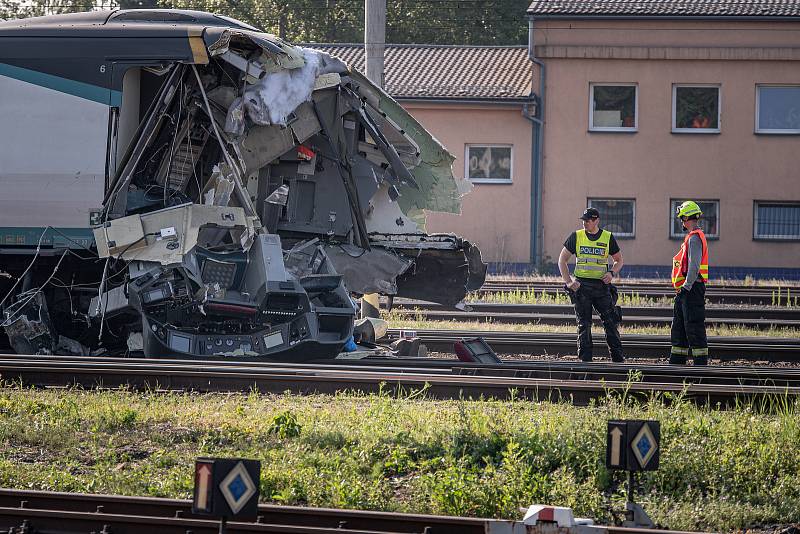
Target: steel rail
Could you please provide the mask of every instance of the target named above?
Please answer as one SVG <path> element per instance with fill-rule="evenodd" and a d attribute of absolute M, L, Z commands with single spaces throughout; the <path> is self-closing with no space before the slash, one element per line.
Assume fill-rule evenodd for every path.
<path fill-rule="evenodd" d="M 745 320 L 764 319 L 770 319 L 779 321 L 792 320 L 800 320 L 800 309 L 783 307 L 727 306 L 706 306 L 706 318 L 728 318 Z M 570 315 L 574 316 L 574 306 L 567 304 L 506 304 L 483 302 L 470 302 L 467 307 L 467 311 L 488 314 L 539 314 Z M 672 307 L 643 306 L 641 307 L 623 306 L 623 312 L 626 321 L 629 317 L 667 317 L 672 315 Z M 393 309 L 401 310 L 440 311 L 454 311 L 441 305 L 422 301 L 406 299 L 395 299 Z"/>
<path fill-rule="evenodd" d="M 188 519 L 180 517 L 153 517 L 146 515 L 109 514 L 101 512 L 77 512 L 58 510 L 45 510 L 25 508 L 0 508 L 0 528 L 6 532 L 61 534 L 75 533 L 124 534 L 138 534 L 149 531 L 161 534 L 216 534 L 220 532 L 219 522 L 207 519 Z M 385 529 L 377 530 L 358 530 L 346 528 L 326 528 L 258 523 L 228 522 L 224 531 L 231 534 L 240 533 L 286 534 L 390 534 L 394 532 Z"/>
<path fill-rule="evenodd" d="M 561 325 L 574 325 L 576 321 L 574 311 L 568 311 L 564 314 L 497 312 L 431 310 L 416 310 L 405 308 L 397 310 L 399 316 L 417 320 L 457 322 L 482 322 L 504 324 Z M 740 326 L 756 329 L 767 330 L 775 328 L 800 328 L 800 319 L 758 319 L 727 317 L 706 317 L 706 324 L 714 326 Z M 668 326 L 672 323 L 671 311 L 662 308 L 658 311 L 671 312 L 663 316 L 645 315 L 639 316 L 624 310 L 624 324 L 647 326 Z M 593 319 L 595 323 L 600 324 L 600 318 L 596 316 Z M 798 312 L 794 312 L 795 317 L 800 316 Z"/>
<path fill-rule="evenodd" d="M 748 286 L 741 284 L 725 284 L 717 282 L 712 279 L 707 285 L 708 290 L 732 290 L 742 292 L 750 292 L 754 294 L 775 292 L 800 291 L 800 283 L 789 281 L 783 285 L 773 284 L 754 286 Z M 563 286 L 563 282 L 559 279 L 547 280 L 527 280 L 489 276 L 483 286 L 521 288 L 532 287 L 559 288 Z M 668 288 L 672 285 L 669 279 L 665 278 L 660 281 L 634 281 L 623 279 L 614 283 L 625 290 L 656 289 Z"/>
<path fill-rule="evenodd" d="M 319 529 L 336 529 L 337 534 L 354 531 L 421 533 L 427 528 L 430 534 L 484 534 L 488 531 L 486 519 L 455 517 L 322 508 L 309 508 L 262 504 L 258 506 L 259 523 L 276 524 Z M 7 508 L 16 507 L 77 512 L 101 512 L 105 514 L 194 519 L 203 519 L 191 512 L 191 501 L 186 500 L 143 497 L 134 497 L 2 489 L 0 493 L 0 506 Z"/>
<path fill-rule="evenodd" d="M 575 333 L 507 332 L 497 331 L 447 330 L 428 330 L 419 329 L 411 331 L 431 350 L 437 352 L 451 352 L 454 342 L 469 337 L 483 337 L 496 352 L 504 354 L 574 355 L 576 351 Z M 800 339 L 767 337 L 715 337 L 711 336 L 708 344 L 711 357 L 724 360 L 800 361 Z M 669 356 L 670 344 L 669 336 L 655 335 L 621 335 L 626 358 L 665 358 Z M 608 355 L 604 337 L 599 335 L 593 335 L 594 355 Z M 399 339 L 404 329 L 388 329 L 387 340 L 392 341 Z M 406 337 L 410 330 L 405 329 Z"/>
<path fill-rule="evenodd" d="M 498 364 L 486 364 L 462 362 L 456 359 L 434 358 L 368 358 L 357 362 L 359 366 L 367 366 L 377 368 L 403 368 L 405 372 L 414 372 L 419 368 L 423 369 L 438 368 L 456 374 L 478 376 L 513 376 L 529 378 L 544 378 L 554 380 L 609 380 L 685 384 L 750 385 L 756 386 L 767 385 L 782 387 L 800 387 L 800 367 L 694 366 L 678 366 L 666 364 L 594 363 L 548 360 L 504 360 Z M 335 360 L 333 366 L 347 360 Z"/>
<path fill-rule="evenodd" d="M 27 356 L 5 356 L 0 363 L 0 376 L 6 381 L 41 387 L 62 387 L 75 385 L 86 388 L 126 388 L 162 391 L 239 392 L 282 393 L 286 391 L 302 394 L 354 391 L 370 393 L 421 394 L 437 398 L 512 398 L 571 402 L 580 405 L 588 404 L 591 400 L 605 397 L 611 392 L 623 392 L 631 396 L 646 398 L 657 392 L 681 396 L 698 403 L 728 406 L 743 400 L 762 398 L 766 396 L 800 396 L 800 388 L 766 384 L 753 385 L 733 383 L 723 384 L 657 381 L 643 383 L 619 376 L 619 380 L 554 379 L 528 375 L 509 376 L 501 374 L 454 374 L 450 369 L 422 368 L 367 368 L 362 365 L 321 366 L 317 364 L 274 364 L 259 362 L 194 362 L 190 365 L 180 360 L 128 360 Z"/>
<path fill-rule="evenodd" d="M 110 532 L 117 534 L 140 533 L 138 529 L 157 526 L 157 532 L 185 534 L 188 529 L 198 534 L 217 533 L 217 523 L 192 514 L 190 500 L 83 494 L 6 489 L 0 492 L 0 526 L 12 528 L 20 526 L 20 520 L 27 521 L 28 531 L 52 525 L 50 532 L 74 532 L 73 526 L 79 527 L 81 531 Z M 505 534 L 519 531 L 514 529 L 515 521 L 490 519 L 321 508 L 308 508 L 261 504 L 258 508 L 259 518 L 254 522 L 227 522 L 228 532 L 267 532 L 323 534 L 389 534 L 395 532 L 399 534 Z M 691 534 L 674 531 L 597 526 L 590 530 L 599 534 Z"/>

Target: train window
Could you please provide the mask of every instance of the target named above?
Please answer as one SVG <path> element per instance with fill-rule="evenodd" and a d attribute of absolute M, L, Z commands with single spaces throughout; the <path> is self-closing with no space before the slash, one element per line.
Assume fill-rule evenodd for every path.
<path fill-rule="evenodd" d="M 635 132 L 638 128 L 638 85 L 629 83 L 621 84 L 591 83 L 590 88 L 589 130 L 597 131 Z"/>
<path fill-rule="evenodd" d="M 702 213 L 699 226 L 703 231 L 707 239 L 719 239 L 719 211 L 720 209 L 719 200 L 703 200 L 691 199 L 696 201 L 701 209 Z M 675 215 L 678 206 L 687 199 L 670 199 L 670 239 L 683 239 L 685 234 L 683 231 L 681 222 Z"/>

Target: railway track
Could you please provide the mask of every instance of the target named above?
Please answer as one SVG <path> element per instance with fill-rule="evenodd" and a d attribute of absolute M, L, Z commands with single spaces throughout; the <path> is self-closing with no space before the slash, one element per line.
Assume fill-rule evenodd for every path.
<path fill-rule="evenodd" d="M 709 303 L 726 304 L 777 305 L 800 302 L 800 286 L 767 286 L 755 287 L 733 286 L 721 286 L 710 284 L 706 291 L 706 298 Z M 563 282 L 555 281 L 488 280 L 476 293 L 481 296 L 490 293 L 518 291 L 552 294 L 563 292 Z M 630 294 L 645 298 L 673 297 L 675 293 L 666 279 L 663 283 L 633 283 L 625 282 L 616 284 L 620 294 Z"/>
<path fill-rule="evenodd" d="M 407 395 L 416 391 L 435 398 L 512 398 L 549 401 L 566 401 L 583 406 L 614 391 L 646 399 L 655 392 L 682 396 L 697 403 L 727 406 L 743 401 L 775 396 L 800 396 L 800 369 L 712 367 L 700 368 L 620 364 L 576 364 L 562 365 L 558 362 L 508 362 L 498 366 L 465 364 L 457 360 L 407 359 L 313 362 L 304 364 L 228 361 L 203 361 L 128 359 L 50 356 L 17 356 L 0 357 L 0 374 L 3 380 L 38 387 L 126 388 L 162 391 L 241 392 L 282 393 L 286 391 L 303 394 L 355 391 L 370 393 L 393 392 Z"/>
<path fill-rule="evenodd" d="M 147 529 L 160 534 L 215 534 L 219 532 L 219 523 L 191 513 L 191 501 L 171 499 L 64 493 L 2 489 L 0 493 L 0 527 L 4 532 L 39 533 L 97 532 L 119 534 L 139 534 Z M 259 505 L 259 518 L 253 522 L 227 522 L 228 533 L 336 534 L 503 534 L 526 531 L 521 522 L 505 520 L 422 515 L 350 510 Z M 598 526 L 594 526 L 582 531 L 586 534 L 690 534 L 668 531 Z M 533 534 L 546 530 L 531 530 Z"/>
<path fill-rule="evenodd" d="M 451 352 L 454 342 L 467 337 L 483 337 L 498 354 L 527 354 L 561 356 L 576 354 L 575 333 L 556 333 L 443 330 L 413 330 L 413 337 L 419 337 L 429 350 L 436 352 Z M 787 361 L 800 363 L 800 339 L 769 337 L 712 337 L 708 338 L 711 359 L 765 361 Z M 655 335 L 621 335 L 626 358 L 668 358 L 670 342 L 669 336 Z M 608 356 L 607 347 L 603 336 L 593 335 L 594 351 L 595 356 Z M 387 336 L 389 342 L 401 338 L 402 329 L 389 329 Z"/>
<path fill-rule="evenodd" d="M 575 316 L 573 307 L 568 305 L 544 305 L 471 303 L 469 312 L 445 309 L 440 305 L 415 301 L 394 302 L 393 310 L 400 315 L 413 319 L 467 322 L 487 322 L 509 324 L 575 325 Z M 756 329 L 787 328 L 800 328 L 800 311 L 789 309 L 768 309 L 753 307 L 746 308 L 706 308 L 706 324 L 713 325 L 743 326 Z M 664 326 L 669 325 L 672 319 L 672 309 L 663 307 L 624 307 L 624 324 Z M 599 319 L 595 314 L 595 321 L 599 323 Z"/>

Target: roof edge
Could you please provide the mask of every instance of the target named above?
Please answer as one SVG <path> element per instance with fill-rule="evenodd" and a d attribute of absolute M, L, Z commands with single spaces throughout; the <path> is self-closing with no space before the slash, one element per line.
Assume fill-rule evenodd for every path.
<path fill-rule="evenodd" d="M 748 15 L 657 15 L 650 14 L 646 15 L 617 15 L 607 14 L 601 15 L 583 14 L 579 15 L 563 14 L 538 14 L 528 11 L 527 16 L 529 20 L 543 19 L 560 20 L 661 20 L 684 21 L 691 20 L 698 21 L 738 21 L 761 22 L 800 22 L 800 16 L 790 16 L 764 15 L 760 16 Z"/>
<path fill-rule="evenodd" d="M 433 103 L 448 103 L 471 104 L 522 104 L 529 103 L 535 96 L 519 97 L 511 97 L 507 98 L 499 97 L 473 97 L 469 98 L 437 96 L 428 97 L 422 96 L 412 96 L 390 95 L 398 101 L 421 101 Z"/>
<path fill-rule="evenodd" d="M 484 49 L 503 49 L 510 48 L 527 49 L 527 45 L 467 45 L 445 44 L 403 44 L 385 43 L 385 47 L 400 48 L 432 48 L 453 49 L 457 48 Z M 295 42 L 295 46 L 315 46 L 364 48 L 364 43 L 321 43 Z"/>

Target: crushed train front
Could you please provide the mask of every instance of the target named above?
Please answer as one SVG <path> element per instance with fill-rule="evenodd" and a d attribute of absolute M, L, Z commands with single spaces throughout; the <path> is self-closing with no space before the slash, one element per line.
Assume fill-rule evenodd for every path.
<path fill-rule="evenodd" d="M 469 190 L 467 181 L 452 176 L 453 157 L 391 97 L 338 59 L 235 24 L 190 29 L 191 61 L 163 61 L 143 69 L 153 93 L 109 182 L 93 232 L 102 271 L 96 294 L 83 297 L 86 331 L 65 344 L 56 322 L 39 320 L 47 313 L 47 296 L 46 284 L 19 294 L 5 309 L 5 328 L 16 349 L 81 352 L 142 353 L 150 357 L 314 359 L 336 356 L 351 336 L 356 313 L 352 296 L 367 293 L 412 297 L 455 305 L 483 282 L 486 268 L 476 247 L 454 234 L 425 234 L 425 210 L 459 213 L 461 196 Z M 150 24 L 145 12 L 122 11 L 126 25 Z"/>

